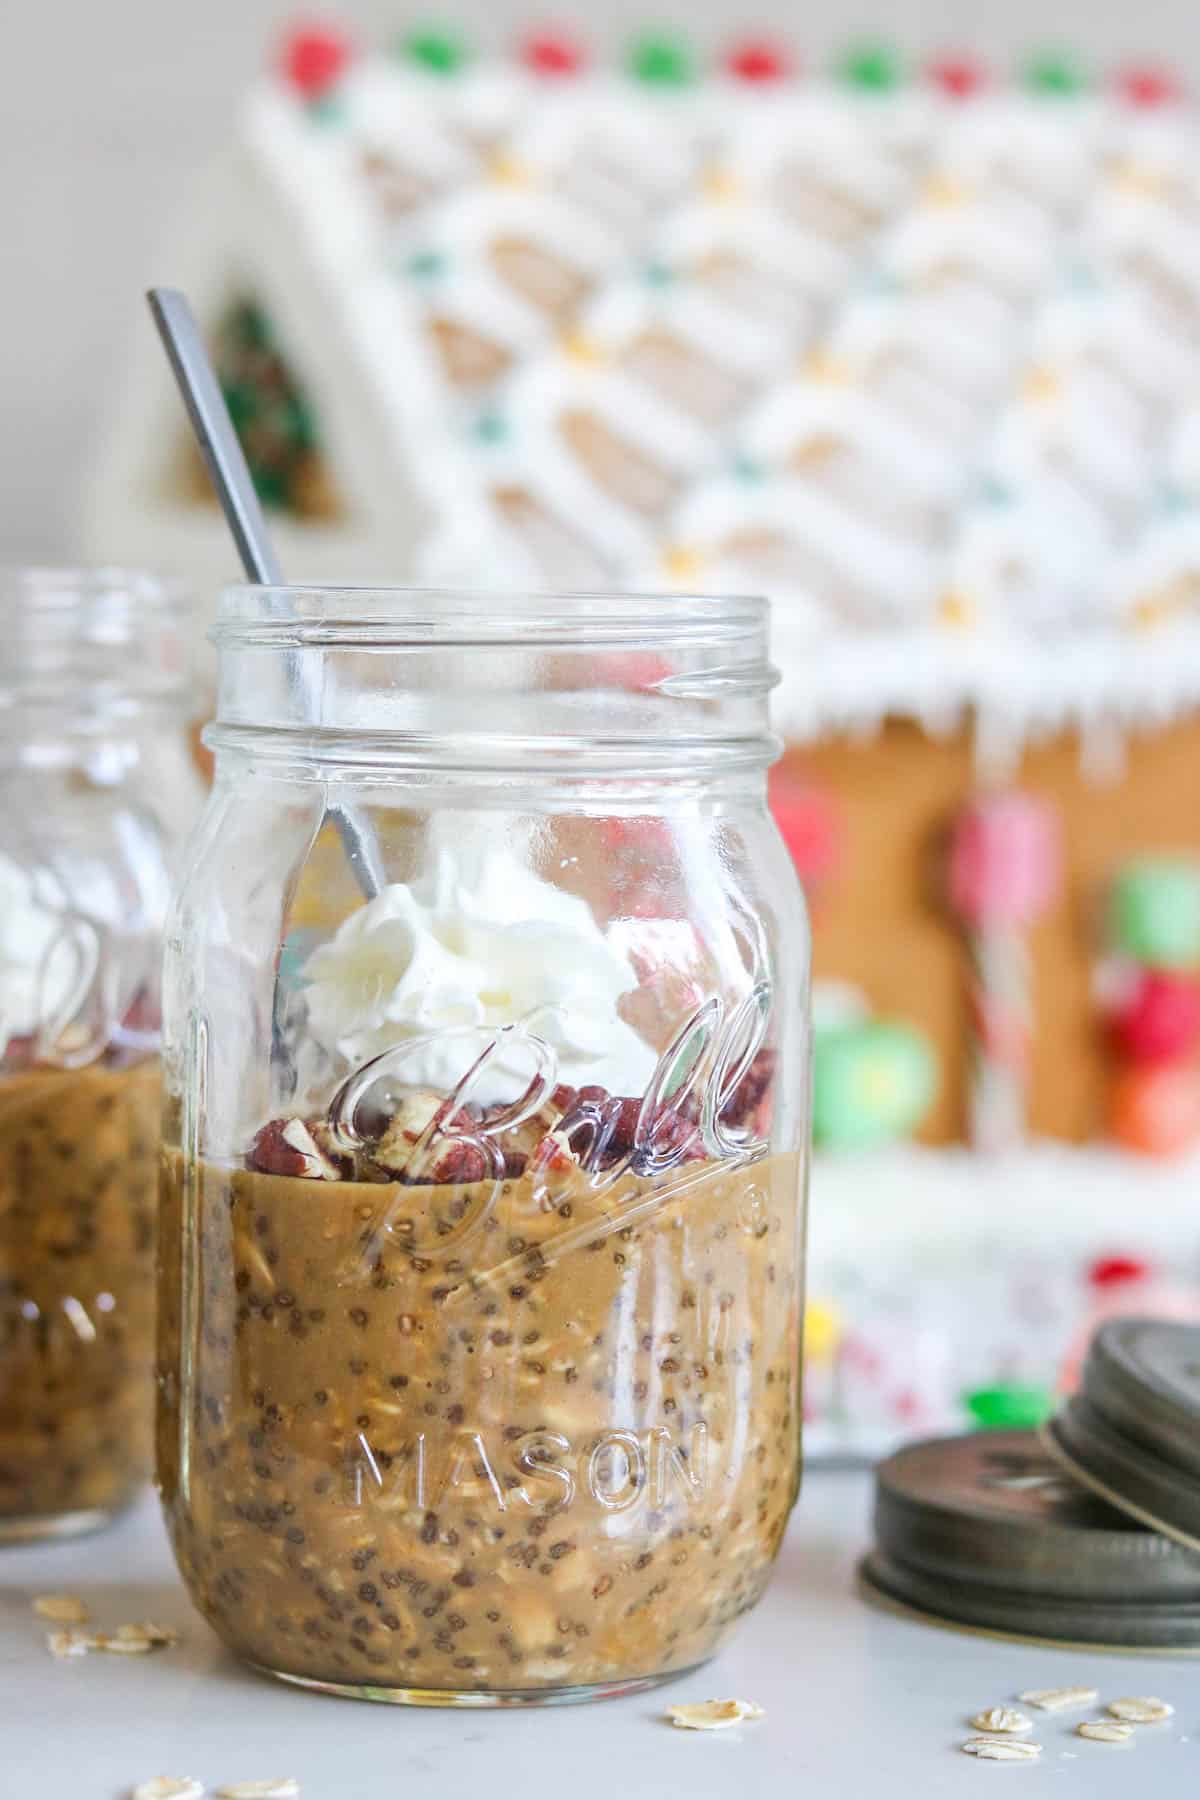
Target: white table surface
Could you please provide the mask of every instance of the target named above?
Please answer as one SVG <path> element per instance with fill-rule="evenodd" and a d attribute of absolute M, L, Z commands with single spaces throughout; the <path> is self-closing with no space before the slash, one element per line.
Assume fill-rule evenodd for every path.
<path fill-rule="evenodd" d="M 1187 1659 L 1118 1657 L 1024 1647 L 956 1635 L 871 1611 L 854 1595 L 853 1567 L 867 1536 L 869 1481 L 859 1474 L 810 1474 L 772 1588 L 726 1652 L 707 1668 L 647 1694 L 589 1705 L 493 1712 L 393 1708 L 300 1692 L 243 1670 L 188 1607 L 151 1500 L 108 1533 L 74 1543 L 0 1550 L 0 1795 L 5 1800 L 119 1800 L 134 1782 L 157 1773 L 194 1775 L 211 1783 L 293 1773 L 306 1800 L 499 1800 L 510 1795 L 566 1793 L 570 1800 L 688 1799 L 693 1800 L 931 1800 L 1004 1791 L 1096 1799 L 1140 1793 L 1161 1800 L 1200 1794 L 1200 1665 Z M 958 1753 L 968 1714 L 1026 1687 L 1095 1684 L 1103 1696 L 1156 1693 L 1178 1709 L 1169 1725 L 1141 1729 L 1128 1749 L 1084 1742 L 1073 1733 L 1075 1716 L 1036 1715 L 1043 1755 L 1038 1765 L 979 1763 Z M 149 1657 L 54 1660 L 30 1605 L 34 1594 L 54 1590 L 86 1597 L 98 1626 L 148 1617 L 181 1628 L 183 1643 Z M 768 1708 L 765 1722 L 715 1734 L 680 1733 L 661 1721 L 667 1701 L 727 1696 L 751 1698 Z"/>

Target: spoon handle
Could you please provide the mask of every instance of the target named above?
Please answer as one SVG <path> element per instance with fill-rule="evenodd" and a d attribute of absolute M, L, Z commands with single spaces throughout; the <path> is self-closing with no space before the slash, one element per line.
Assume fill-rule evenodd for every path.
<path fill-rule="evenodd" d="M 183 293 L 168 288 L 153 288 L 146 297 L 237 548 L 245 573 L 251 581 L 268 586 L 283 585 L 284 577 L 273 548 L 250 472 L 191 307 Z"/>

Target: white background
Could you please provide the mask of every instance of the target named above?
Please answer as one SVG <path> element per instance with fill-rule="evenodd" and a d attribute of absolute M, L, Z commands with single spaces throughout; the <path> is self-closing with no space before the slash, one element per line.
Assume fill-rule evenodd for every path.
<path fill-rule="evenodd" d="M 188 205 L 189 185 L 227 132 L 232 108 L 297 7 L 265 0 L 6 0 L 0 17 L 0 559 L 64 554 L 72 547 L 79 480 L 134 333 L 147 330 L 139 293 L 151 279 L 171 279 L 157 252 L 169 221 Z M 365 41 L 382 42 L 414 19 L 440 11 L 483 39 L 501 43 L 525 22 L 547 16 L 596 20 L 589 34 L 617 44 L 646 19 L 685 26 L 700 45 L 717 43 L 732 30 L 773 20 L 818 60 L 847 38 L 880 27 L 911 48 L 970 43 L 996 55 L 1051 40 L 1084 47 L 1098 63 L 1144 49 L 1172 55 L 1192 76 L 1200 72 L 1192 0 L 1143 0 L 1135 8 L 1109 0 L 1005 0 L 912 0 L 804 8 L 765 0 L 605 0 L 604 6 L 540 6 L 536 0 L 463 0 L 454 10 L 406 6 L 403 0 L 348 0 L 338 11 Z"/>

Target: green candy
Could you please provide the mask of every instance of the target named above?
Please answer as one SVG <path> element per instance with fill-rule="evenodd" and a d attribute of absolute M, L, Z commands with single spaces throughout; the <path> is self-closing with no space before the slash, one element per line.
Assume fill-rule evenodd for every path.
<path fill-rule="evenodd" d="M 829 1148 L 862 1149 L 891 1142 L 912 1133 L 930 1104 L 937 1086 L 935 1058 L 925 1037 L 903 1024 L 869 1021 L 818 1031 L 814 1045 L 813 1128 L 815 1142 Z"/>
<path fill-rule="evenodd" d="M 765 481 L 766 469 L 760 461 L 743 453 L 737 453 L 732 460 L 732 472 L 736 479 L 749 485 L 755 485 Z"/>
<path fill-rule="evenodd" d="M 841 76 L 849 84 L 872 92 L 888 92 L 900 86 L 904 78 L 901 61 L 895 52 L 882 43 L 856 46 L 846 54 L 840 65 Z"/>
<path fill-rule="evenodd" d="M 445 272 L 447 264 L 445 256 L 440 252 L 432 250 L 416 251 L 409 257 L 406 265 L 407 271 L 412 278 L 421 281 L 435 280 Z"/>
<path fill-rule="evenodd" d="M 1065 54 L 1044 53 L 1031 59 L 1025 70 L 1025 84 L 1034 92 L 1049 96 L 1073 96 L 1084 90 L 1086 84 L 1081 68 L 1075 59 Z"/>
<path fill-rule="evenodd" d="M 508 435 L 508 424 L 501 414 L 493 412 L 483 412 L 475 420 L 473 433 L 477 441 L 486 444 L 495 444 L 505 441 Z"/>
<path fill-rule="evenodd" d="M 460 71 L 468 59 L 468 51 L 462 39 L 455 32 L 435 27 L 423 27 L 413 31 L 404 38 L 401 45 L 402 54 L 438 75 L 453 75 Z"/>
<path fill-rule="evenodd" d="M 334 127 L 343 123 L 347 115 L 346 105 L 342 96 L 335 92 L 328 92 L 309 99 L 306 103 L 305 110 L 308 118 L 318 126 L 327 127 Z"/>
<path fill-rule="evenodd" d="M 1109 903 L 1109 933 L 1114 948 L 1136 962 L 1153 968 L 1188 969 L 1200 966 L 1200 863 L 1182 858 L 1144 859 L 1126 866 L 1116 877 Z"/>
<path fill-rule="evenodd" d="M 695 65 L 686 44 L 680 40 L 669 36 L 649 35 L 637 40 L 630 51 L 629 60 L 630 72 L 636 79 L 653 85 L 670 86 L 686 86 L 695 79 Z"/>
<path fill-rule="evenodd" d="M 992 1387 L 978 1389 L 963 1396 L 963 1404 L 978 1426 L 987 1430 L 1036 1429 L 1052 1414 L 1055 1403 L 1053 1393 L 1045 1388 L 1015 1384 L 999 1384 Z"/>

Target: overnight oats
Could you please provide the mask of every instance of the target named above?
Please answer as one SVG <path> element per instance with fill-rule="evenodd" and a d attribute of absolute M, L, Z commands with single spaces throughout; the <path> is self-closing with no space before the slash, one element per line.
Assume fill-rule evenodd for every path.
<path fill-rule="evenodd" d="M 408 1702 L 502 1704 L 626 1690 L 704 1661 L 765 1588 L 799 1479 L 807 949 L 799 891 L 765 809 L 764 614 L 753 602 L 520 602 L 516 624 L 421 595 L 290 592 L 294 631 L 247 591 L 229 595 L 218 637 L 223 669 L 216 789 L 170 936 L 166 994 L 167 1125 L 160 1220 L 158 1479 L 178 1561 L 194 1601 L 227 1644 L 264 1671 L 337 1692 Z M 319 655 L 323 680 L 296 681 L 295 658 Z M 365 839 L 383 879 L 365 883 L 355 859 Z M 557 740 L 566 730 L 585 747 L 564 773 Z M 436 743 L 420 717 L 421 697 L 444 713 Z M 329 696 L 319 721 L 300 713 L 304 692 Z M 639 653 L 612 653 L 614 613 Z M 292 663 L 271 691 L 265 648 Z"/>
<path fill-rule="evenodd" d="M 40 571 L 7 578 L 15 644 L 0 681 L 0 816 L 4 825 L 0 869 L 0 1540 L 64 1534 L 98 1525 L 132 1498 L 150 1475 L 153 1443 L 154 1254 L 160 1133 L 159 968 L 172 835 L 155 810 L 163 803 L 175 822 L 199 800 L 176 710 L 180 696 L 175 605 L 147 577 Z"/>

